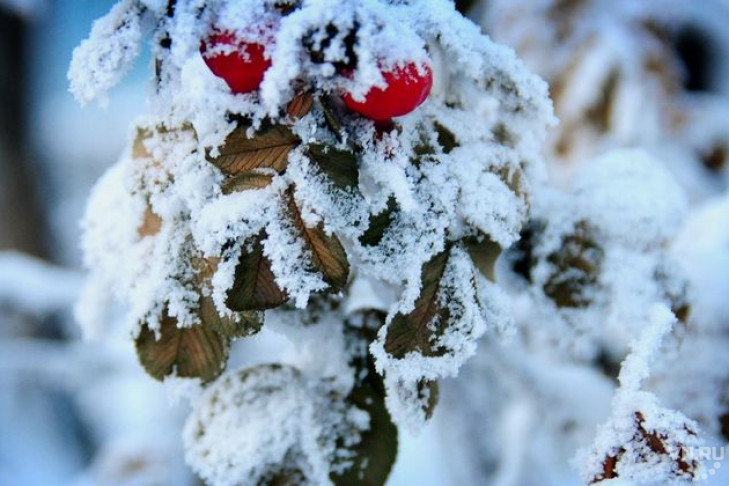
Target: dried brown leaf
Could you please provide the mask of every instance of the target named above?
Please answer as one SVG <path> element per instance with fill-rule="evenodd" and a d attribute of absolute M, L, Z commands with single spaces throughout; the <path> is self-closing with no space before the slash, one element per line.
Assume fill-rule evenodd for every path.
<path fill-rule="evenodd" d="M 231 132 L 224 145 L 220 149 L 220 156 L 207 159 L 227 175 L 236 175 L 246 171 L 262 168 L 268 168 L 273 169 L 280 173 L 286 170 L 288 156 L 292 149 L 298 145 L 300 139 L 288 128 L 281 125 L 275 125 L 264 128 L 249 138 L 246 134 L 248 127 L 244 125 Z"/>
<path fill-rule="evenodd" d="M 273 179 L 273 175 L 259 172 L 243 172 L 229 178 L 223 183 L 221 188 L 223 193 L 226 194 L 248 190 L 263 189 L 272 183 Z"/>
<path fill-rule="evenodd" d="M 408 314 L 397 313 L 389 324 L 384 347 L 387 352 L 396 358 L 402 358 L 407 354 L 414 351 L 426 356 L 441 356 L 444 350 L 434 347 L 432 338 L 439 333 L 448 322 L 448 312 L 439 305 L 438 296 L 440 289 L 440 282 L 444 274 L 449 256 L 449 251 L 443 251 L 435 256 L 423 266 L 421 273 L 421 292 L 415 303 L 415 308 Z M 434 321 L 439 329 L 432 329 L 432 325 Z"/>
<path fill-rule="evenodd" d="M 228 294 L 226 303 L 229 308 L 236 311 L 264 310 L 280 306 L 288 300 L 286 293 L 280 288 L 271 269 L 271 261 L 264 255 L 262 242 L 266 234 L 262 233 L 253 239 L 249 248 L 244 248 L 235 272 L 234 283 Z"/>
<path fill-rule="evenodd" d="M 349 264 L 345 250 L 338 238 L 334 234 L 326 235 L 322 221 L 313 227 L 309 227 L 304 221 L 293 195 L 292 187 L 288 192 L 288 202 L 289 212 L 293 222 L 311 253 L 311 265 L 314 270 L 321 273 L 325 282 L 329 284 L 334 291 L 341 291 L 346 285 L 349 274 Z"/>
<path fill-rule="evenodd" d="M 228 357 L 229 347 L 229 340 L 207 326 L 198 325 L 187 328 L 179 328 L 175 319 L 165 314 L 160 322 L 159 339 L 156 338 L 155 332 L 145 325 L 136 339 L 136 348 L 140 362 L 148 373 L 159 381 L 174 373 L 179 377 L 200 378 L 205 382 L 211 381 L 221 374 Z"/>
<path fill-rule="evenodd" d="M 147 236 L 151 236 L 155 235 L 160 231 L 162 223 L 162 219 L 155 213 L 153 211 L 151 207 L 147 205 L 141 226 L 138 229 L 138 235 L 142 238 Z"/>

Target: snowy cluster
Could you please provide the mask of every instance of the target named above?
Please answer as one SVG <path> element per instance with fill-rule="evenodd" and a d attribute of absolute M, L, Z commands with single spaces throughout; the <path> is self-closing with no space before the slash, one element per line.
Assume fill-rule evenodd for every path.
<path fill-rule="evenodd" d="M 729 86 L 719 81 L 729 70 L 729 39 L 712 12 L 725 8 L 711 0 L 705 12 L 680 1 L 510 0 L 455 2 L 444 0 L 177 0 L 123 0 L 93 26 L 90 37 L 76 50 L 69 74 L 72 92 L 82 102 L 103 101 L 150 39 L 154 74 L 146 112 L 130 131 L 128 150 L 94 188 L 83 223 L 85 259 L 90 275 L 77 314 L 90 334 L 110 332 L 110 310 L 123 308 L 123 329 L 134 339 L 142 366 L 193 406 L 184 433 L 187 463 L 210 484 L 383 484 L 395 459 L 398 427 L 418 432 L 442 404 L 445 442 L 458 447 L 452 458 L 459 483 L 515 485 L 565 484 L 578 470 L 583 482 L 668 483 L 701 479 L 707 474 L 694 449 L 724 442 L 729 426 L 728 308 L 726 299 L 729 238 L 726 165 L 729 161 Z M 387 90 L 393 69 L 410 68 L 433 85 L 428 99 L 409 114 L 386 121 L 369 119 L 350 107 L 375 90 Z M 235 94 L 227 80 L 212 73 L 208 57 L 236 52 L 236 46 L 205 44 L 220 31 L 263 49 L 264 75 L 255 91 Z M 255 368 L 224 370 L 239 341 L 262 330 L 274 332 L 292 345 Z M 693 65 L 685 43 L 709 45 L 690 53 L 713 57 L 711 73 Z M 461 16 L 458 7 L 482 26 Z"/>
<path fill-rule="evenodd" d="M 524 305 L 520 319 L 527 326 L 536 319 L 543 323 L 540 327 L 529 331 L 532 339 L 567 349 L 582 359 L 594 357 L 605 338 L 610 343 L 616 335 L 626 344 L 635 332 L 635 322 L 644 322 L 649 308 L 656 302 L 665 302 L 677 311 L 687 302 L 685 278 L 667 251 L 668 242 L 677 234 L 688 204 L 680 188 L 660 162 L 641 151 L 626 150 L 612 152 L 583 166 L 575 175 L 566 191 L 547 187 L 537 194 L 528 231 L 510 254 L 511 265 L 528 283 L 522 302 L 541 305 Z"/>
<path fill-rule="evenodd" d="M 329 396 L 331 392 L 325 384 L 308 383 L 295 368 L 271 365 L 233 373 L 224 376 L 206 390 L 198 407 L 188 419 L 184 433 L 190 463 L 201 471 L 202 478 L 213 484 L 227 485 L 258 484 L 274 481 L 277 475 L 287 481 L 305 478 L 311 484 L 326 484 L 330 472 L 327 464 L 343 461 L 344 457 L 337 457 L 336 441 L 346 434 L 346 438 L 356 443 L 359 439 L 356 430 L 369 428 L 369 416 L 363 411 L 356 408 L 348 410 L 342 401 Z"/>
<path fill-rule="evenodd" d="M 510 50 L 490 41 L 448 1 L 191 1 L 163 2 L 123 0 L 94 25 L 90 37 L 76 50 L 69 75 L 72 91 L 80 101 L 102 100 L 139 52 L 141 38 L 152 38 L 154 85 L 146 113 L 132 129 L 128 151 L 94 188 L 83 224 L 88 283 L 77 313 L 86 327 L 98 333 L 112 301 L 126 310 L 124 328 L 134 337 L 141 362 L 154 377 L 176 383 L 187 377 L 205 388 L 200 398 L 190 391 L 193 411 L 184 435 L 188 462 L 210 484 L 259 484 L 282 475 L 298 484 L 348 483 L 347 474 L 384 483 L 392 461 L 393 423 L 417 431 L 432 414 L 438 398 L 438 380 L 456 375 L 485 332 L 504 333 L 512 324 L 506 295 L 494 281 L 494 265 L 501 251 L 516 242 L 529 214 L 533 187 L 545 177 L 539 148 L 553 117 L 545 83 L 529 72 Z M 345 93 L 360 100 L 372 89 L 386 87 L 385 70 L 407 64 L 432 66 L 435 87 L 426 102 L 412 113 L 382 125 L 349 111 L 341 99 Z M 205 65 L 200 46 L 213 31 L 230 32 L 246 42 L 264 45 L 269 66 L 257 91 L 237 95 Z M 270 361 L 288 364 L 222 373 L 235 340 L 258 332 L 262 324 L 287 337 L 300 350 L 293 356 L 272 356 Z M 353 446 L 360 452 L 342 463 Z M 375 290 L 363 300 L 363 288 Z"/>

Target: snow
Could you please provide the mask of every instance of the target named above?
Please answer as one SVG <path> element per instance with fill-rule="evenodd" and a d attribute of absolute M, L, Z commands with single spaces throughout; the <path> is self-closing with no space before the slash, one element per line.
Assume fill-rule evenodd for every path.
<path fill-rule="evenodd" d="M 593 161 L 576 174 L 572 181 L 572 188 L 578 201 L 577 209 L 583 217 L 591 221 L 609 238 L 630 246 L 640 247 L 661 246 L 675 236 L 687 211 L 687 202 L 682 190 L 674 178 L 658 161 L 642 151 L 636 150 L 610 151 Z"/>
<path fill-rule="evenodd" d="M 95 22 L 89 38 L 78 47 L 74 53 L 69 73 L 84 72 L 84 77 L 68 74 L 71 81 L 70 90 L 80 102 L 85 103 L 99 98 L 103 104 L 107 104 L 106 92 L 115 86 L 129 70 L 133 62 L 140 52 L 140 44 L 144 33 L 142 29 L 141 11 L 135 0 L 121 0 L 107 15 Z"/>
<path fill-rule="evenodd" d="M 94 191 L 85 220 L 86 265 L 92 270 L 89 290 L 77 314 L 89 324 L 99 319 L 94 300 L 103 286 L 128 308 L 126 328 L 134 335 L 143 321 L 154 328 L 164 309 L 183 326 L 195 325 L 195 295 L 184 281 L 191 272 L 189 254 L 223 259 L 211 281 L 213 297 L 220 312 L 225 312 L 225 295 L 231 284 L 237 250 L 223 250 L 232 242 L 246 242 L 265 229 L 264 251 L 278 284 L 298 308 L 304 308 L 312 295 L 327 288 L 320 275 L 308 269 L 310 257 L 285 214 L 285 197 L 289 187 L 307 225 L 323 221 L 325 230 L 345 238 L 349 252 L 364 277 L 403 288 L 398 301 L 389 311 L 409 312 L 420 292 L 420 268 L 451 241 L 479 232 L 505 247 L 514 241 L 526 217 L 529 177 L 542 171 L 535 151 L 547 125 L 553 121 L 544 83 L 524 69 L 512 51 L 492 43 L 443 0 L 411 5 L 368 2 L 306 2 L 285 18 L 261 2 L 213 3 L 200 14 L 196 2 L 177 2 L 174 17 L 160 18 L 156 38 L 165 35 L 172 41 L 168 52 L 152 46 L 161 66 L 149 113 L 137 125 L 137 131 L 147 133 L 142 154 L 126 154 Z M 292 95 L 293 78 L 307 81 L 319 92 L 351 91 L 355 96 L 383 83 L 379 69 L 409 61 L 421 64 L 428 60 L 424 44 L 436 41 L 459 62 L 449 68 L 452 89 L 402 120 L 402 130 L 377 138 L 371 126 L 334 106 L 350 142 L 358 147 L 360 191 L 342 192 L 322 181 L 301 147 L 289 153 L 287 171 L 263 189 L 227 195 L 221 192 L 222 175 L 206 161 L 206 153 L 214 154 L 233 126 L 223 112 L 251 116 L 254 130 L 266 115 L 270 122 L 287 122 L 279 114 Z M 377 350 L 378 367 L 391 380 L 411 387 L 418 379 L 452 376 L 475 349 L 475 343 L 488 325 L 504 329 L 506 320 L 481 308 L 473 277 L 462 281 L 459 274 L 474 274 L 466 255 L 454 251 L 443 287 L 456 300 L 444 302 L 454 317 L 453 330 L 440 338 L 451 355 L 437 361 L 414 356 L 398 364 Z M 272 63 L 257 94 L 234 96 L 205 69 L 196 48 L 211 24 L 246 39 L 267 44 Z M 126 20 L 137 4 L 120 4 L 98 24 L 77 53 L 69 75 L 81 102 L 102 95 L 121 72 L 117 63 L 103 64 L 106 50 L 130 53 L 136 21 Z M 357 27 L 357 69 L 353 77 L 332 75 L 334 63 L 346 61 L 346 36 L 335 36 L 323 52 L 323 63 L 312 62 L 303 50 L 312 34 L 314 46 L 324 47 L 321 27 L 329 22 L 342 34 Z M 357 243 L 369 216 L 380 211 L 391 196 L 401 209 L 380 244 L 368 248 Z M 318 105 L 293 126 L 306 142 L 332 139 L 321 127 L 322 114 Z M 158 233 L 140 238 L 137 234 L 147 207 L 163 221 Z M 424 139 L 435 146 L 435 153 L 413 166 L 414 148 Z M 459 146 L 451 150 L 438 147 L 438 123 L 451 132 Z M 515 126 L 507 145 L 493 139 L 496 126 Z M 465 103 L 473 95 L 481 98 L 479 113 L 471 113 Z M 107 217 L 112 208 L 125 213 L 117 222 Z M 97 71 L 86 69 L 91 61 L 100 66 Z M 239 28 L 246 25 L 265 25 L 263 29 Z M 521 187 L 510 185 L 519 178 Z"/>
<path fill-rule="evenodd" d="M 435 419 L 445 443 L 427 454 L 453 464 L 455 484 L 578 484 L 599 478 L 607 458 L 616 457 L 618 478 L 600 484 L 638 484 L 679 479 L 678 450 L 720 440 L 717 417 L 725 413 L 726 353 L 726 195 L 726 170 L 706 171 L 700 157 L 725 142 L 726 104 L 719 93 L 701 95 L 682 92 L 675 54 L 649 27 L 649 21 L 676 22 L 671 15 L 708 25 L 712 22 L 675 2 L 655 3 L 588 1 L 574 12 L 552 13 L 560 2 L 493 1 L 481 10 L 489 37 L 453 9 L 452 1 L 308 0 L 285 16 L 269 1 L 179 1 L 171 18 L 162 1 L 119 2 L 77 50 L 70 71 L 72 91 L 81 102 L 102 100 L 130 66 L 147 36 L 158 67 L 144 115 L 133 126 L 125 153 L 94 188 L 83 223 L 85 263 L 90 275 L 76 312 L 90 336 L 114 332 L 134 336 L 144 323 L 153 328 L 164 311 L 175 317 L 180 327 L 200 325 L 194 260 L 207 257 L 219 262 L 208 286 L 220 314 L 235 315 L 225 304 L 240 253 L 263 231 L 263 249 L 278 285 L 291 299 L 285 307 L 267 312 L 263 335 L 235 345 L 230 371 L 209 385 L 173 377 L 164 382 L 171 399 L 192 405 L 184 435 L 187 462 L 210 484 L 255 484 L 283 466 L 298 468 L 310 484 L 329 484 L 329 471 L 342 466 L 335 439 L 343 427 L 366 431 L 369 416 L 342 403 L 355 381 L 346 329 L 364 312 L 376 310 L 387 316 L 369 349 L 387 390 L 386 404 L 403 437 L 420 431 L 432 440 L 420 388 L 424 380 L 438 380 L 444 397 Z M 286 171 L 263 170 L 272 180 L 266 187 L 224 194 L 226 175 L 209 163 L 241 118 L 247 120 L 250 135 L 268 124 L 286 125 L 302 142 L 288 154 Z M 357 97 L 383 82 L 380 69 L 410 61 L 434 66 L 435 88 L 427 101 L 388 132 L 345 110 L 338 98 L 346 91 Z M 198 45 L 214 26 L 265 46 L 272 63 L 258 92 L 235 96 L 202 62 Z M 413 311 L 424 287 L 422 267 L 443 251 L 450 252 L 434 303 L 447 309 L 448 326 L 438 334 L 439 318 L 427 323 L 437 357 L 415 350 L 397 359 L 386 351 L 387 334 L 395 316 Z M 320 225 L 341 241 L 353 272 L 345 289 L 322 299 L 328 285 L 287 213 L 290 194 L 308 226 Z M 359 173 L 356 187 L 338 188 L 306 152 L 310 143 L 353 152 Z M 495 283 L 478 274 L 461 240 L 486 237 L 508 251 L 497 263 Z M 514 248 L 528 219 L 543 226 L 532 241 L 527 279 L 513 272 Z M 371 216 L 380 214 L 393 200 L 398 208 L 379 243 L 367 246 L 360 241 Z M 304 85 L 320 95 L 309 113 L 294 121 L 285 114 L 287 105 Z M 161 219 L 159 231 L 145 236 L 139 230 L 149 211 Z M 342 125 L 338 134 L 326 126 L 323 101 Z M 391 481 L 411 484 L 408 467 L 399 462 Z M 352 48 L 357 58 L 356 69 L 342 72 Z M 141 149 L 133 143 L 139 129 L 148 134 Z M 665 442 L 666 452 L 657 451 L 650 434 Z M 550 89 L 561 124 L 557 126 L 548 95 Z M 129 455 L 134 446 L 118 448 L 113 457 Z M 167 460 L 149 451 L 152 467 Z M 357 43 L 350 47 L 346 36 L 355 28 Z M 121 308 L 122 319 L 108 318 Z M 582 449 L 570 470 L 569 459 Z"/>
<path fill-rule="evenodd" d="M 337 428 L 346 427 L 346 421 L 351 421 L 354 427 L 368 428 L 368 415 L 364 414 L 365 420 L 342 409 L 342 404 L 328 403 L 326 384 L 311 383 L 294 368 L 277 365 L 264 365 L 257 368 L 227 374 L 206 390 L 186 424 L 184 434 L 188 462 L 208 482 L 218 485 L 256 485 L 272 475 L 291 471 L 300 471 L 308 484 L 330 485 L 329 473 L 334 456 Z"/>

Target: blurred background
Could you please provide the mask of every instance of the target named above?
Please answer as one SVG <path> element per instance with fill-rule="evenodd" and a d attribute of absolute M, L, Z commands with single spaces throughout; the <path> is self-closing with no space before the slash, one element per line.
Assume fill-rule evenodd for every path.
<path fill-rule="evenodd" d="M 149 61 L 144 59 L 116 91 L 107 109 L 92 106 L 81 108 L 69 93 L 66 73 L 73 49 L 88 33 L 93 20 L 107 12 L 114 2 L 107 0 L 0 0 L 0 485 L 133 484 L 190 484 L 192 479 L 183 463 L 178 427 L 183 415 L 171 407 L 159 385 L 146 378 L 135 361 L 133 347 L 122 338 L 91 344 L 82 341 L 71 310 L 82 285 L 79 220 L 92 184 L 118 158 L 126 140 L 131 120 L 143 110 Z"/>
<path fill-rule="evenodd" d="M 151 71 L 149 57 L 137 61 L 135 70 L 111 94 L 109 107 L 79 106 L 69 93 L 66 73 L 73 49 L 88 33 L 93 20 L 106 13 L 114 2 L 109 0 L 0 0 L 0 486 L 107 485 L 182 485 L 198 483 L 184 464 L 179 428 L 187 413 L 183 405 L 174 405 L 161 386 L 142 373 L 130 342 L 123 335 L 91 343 L 84 341 L 73 317 L 73 307 L 82 285 L 79 223 L 90 188 L 103 172 L 115 162 L 128 139 L 131 121 L 143 111 Z M 687 117 L 696 116 L 705 125 L 687 123 L 666 161 L 693 201 L 700 202 L 723 193 L 726 188 L 726 159 L 729 155 L 729 84 L 724 79 L 729 70 L 726 53 L 729 17 L 723 1 L 707 2 L 711 9 L 694 7 L 687 23 L 671 31 L 672 58 L 679 61 L 683 82 L 679 92 L 693 96 Z M 595 120 L 595 106 L 573 108 L 580 102 L 563 97 L 557 110 L 570 137 L 555 141 L 555 158 L 565 161 L 562 168 L 609 146 L 644 145 L 659 153 L 667 148 L 664 138 L 641 132 L 640 139 L 623 136 L 637 133 L 633 126 L 647 127 L 639 117 L 596 134 L 582 130 Z M 437 411 L 434 424 L 418 437 L 403 437 L 403 447 L 390 483 L 394 485 L 444 485 L 450 482 L 437 429 L 444 417 Z M 557 86 L 561 72 L 550 72 L 549 58 L 533 44 L 519 44 L 535 31 L 524 28 L 508 29 L 520 8 L 503 8 L 492 15 L 495 39 L 516 47 L 533 69 Z M 621 55 L 631 53 L 618 43 L 611 61 L 622 68 L 627 85 L 648 86 L 643 102 L 650 101 L 653 91 Z M 488 28 L 489 1 L 462 1 L 458 6 Z M 536 2 L 532 5 L 552 3 L 567 9 L 578 1 Z M 533 9 L 533 21 L 540 23 L 539 8 Z M 573 477 L 558 484 L 579 484 Z M 664 113 L 661 107 L 641 113 Z M 513 2 L 529 10 L 530 2 Z M 698 135 L 691 127 L 706 127 Z"/>

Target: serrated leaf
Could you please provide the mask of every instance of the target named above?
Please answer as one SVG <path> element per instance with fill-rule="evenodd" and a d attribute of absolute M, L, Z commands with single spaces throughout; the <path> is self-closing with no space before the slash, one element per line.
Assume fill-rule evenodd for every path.
<path fill-rule="evenodd" d="M 397 206 L 395 199 L 391 196 L 388 200 L 386 209 L 376 215 L 370 217 L 368 228 L 359 239 L 360 243 L 365 246 L 374 246 L 380 243 L 387 229 L 392 223 L 394 219 Z"/>
<path fill-rule="evenodd" d="M 218 311 L 212 298 L 210 297 L 201 297 L 199 304 L 199 315 L 202 324 L 224 336 L 230 338 L 241 338 L 250 336 L 259 332 L 263 324 L 263 313 L 256 311 L 250 311 L 238 312 L 237 317 L 229 316 L 221 316 Z"/>
<path fill-rule="evenodd" d="M 288 155 L 299 143 L 298 137 L 287 127 L 280 125 L 275 125 L 264 128 L 249 138 L 246 134 L 248 127 L 244 125 L 231 132 L 224 145 L 220 149 L 220 156 L 207 159 L 227 175 L 234 175 L 260 168 L 268 168 L 273 169 L 280 173 L 286 170 Z"/>
<path fill-rule="evenodd" d="M 424 356 L 438 356 L 443 354 L 443 350 L 434 347 L 432 338 L 440 333 L 447 324 L 448 320 L 448 311 L 439 305 L 438 298 L 441 280 L 445 271 L 449 255 L 449 251 L 443 251 L 435 256 L 423 266 L 421 273 L 421 292 L 415 303 L 415 308 L 408 314 L 399 313 L 394 316 L 388 327 L 384 347 L 389 354 L 396 358 L 402 358 L 410 352 L 417 352 Z M 433 328 L 434 323 L 437 328 Z"/>
<path fill-rule="evenodd" d="M 359 177 L 357 160 L 355 154 L 349 151 L 339 149 L 322 144 L 312 144 L 307 147 L 306 153 L 309 157 L 324 173 L 335 185 L 344 188 L 352 188 L 357 186 Z"/>
<path fill-rule="evenodd" d="M 263 233 L 254 238 L 249 248 L 244 248 L 235 271 L 233 287 L 228 292 L 226 305 L 232 310 L 241 311 L 264 310 L 277 307 L 285 303 L 288 299 L 287 295 L 279 286 L 271 269 L 271 262 L 263 253 L 262 239 L 264 235 Z"/>
<path fill-rule="evenodd" d="M 302 118 L 310 112 L 312 108 L 314 100 L 314 95 L 310 92 L 305 92 L 294 97 L 287 107 L 287 115 L 294 119 L 294 120 Z"/>
<path fill-rule="evenodd" d="M 474 239 L 465 242 L 465 246 L 474 264 L 479 269 L 480 273 L 491 281 L 495 283 L 495 264 L 502 251 L 501 246 L 497 243 L 493 242 L 490 238 L 485 237 L 480 242 Z"/>
<path fill-rule="evenodd" d="M 213 258 L 193 257 L 191 262 L 195 273 L 195 285 L 200 296 L 198 303 L 198 315 L 202 324 L 229 338 L 239 338 L 254 334 L 259 331 L 262 326 L 263 320 L 262 314 L 256 311 L 240 312 L 237 317 L 220 314 L 214 302 L 213 298 L 209 295 L 212 289 L 211 280 L 218 267 L 219 259 Z"/>
<path fill-rule="evenodd" d="M 346 285 L 349 274 L 349 264 L 345 249 L 335 234 L 327 235 L 322 222 L 313 227 L 309 227 L 304 221 L 294 198 L 291 187 L 288 192 L 288 202 L 289 212 L 295 227 L 303 239 L 311 255 L 311 265 L 313 270 L 321 273 L 325 282 L 331 286 L 334 291 L 341 291 Z"/>
<path fill-rule="evenodd" d="M 203 478 L 206 484 L 253 485 L 266 486 L 271 484 L 290 485 L 312 484 L 308 477 L 309 456 L 300 456 L 301 445 L 319 449 L 316 440 L 327 430 L 305 429 L 305 436 L 284 427 L 297 419 L 311 423 L 328 412 L 320 408 L 327 405 L 326 397 L 316 396 L 299 370 L 290 366 L 275 364 L 263 364 L 250 368 L 230 371 L 205 388 L 193 405 L 185 426 L 186 447 L 190 454 L 190 467 Z M 255 449 L 262 461 L 250 461 L 250 449 Z M 261 429 L 261 419 L 268 420 L 265 431 Z M 221 433 L 225 436 L 226 446 L 221 447 Z M 226 463 L 236 465 L 232 468 L 220 467 Z M 310 406 L 318 407 L 314 411 Z"/>
<path fill-rule="evenodd" d="M 235 192 L 239 192 L 247 190 L 263 189 L 272 183 L 273 179 L 273 175 L 259 172 L 243 172 L 227 179 L 221 186 L 222 192 L 227 195 Z"/>
<path fill-rule="evenodd" d="M 229 347 L 229 340 L 215 331 L 203 325 L 198 325 L 187 328 L 178 328 L 175 318 L 164 315 L 160 323 L 160 337 L 156 339 L 155 333 L 145 324 L 135 342 L 140 363 L 150 375 L 157 379 L 161 380 L 175 372 L 178 377 L 200 378 L 205 382 L 211 381 L 221 374 L 228 357 Z"/>

